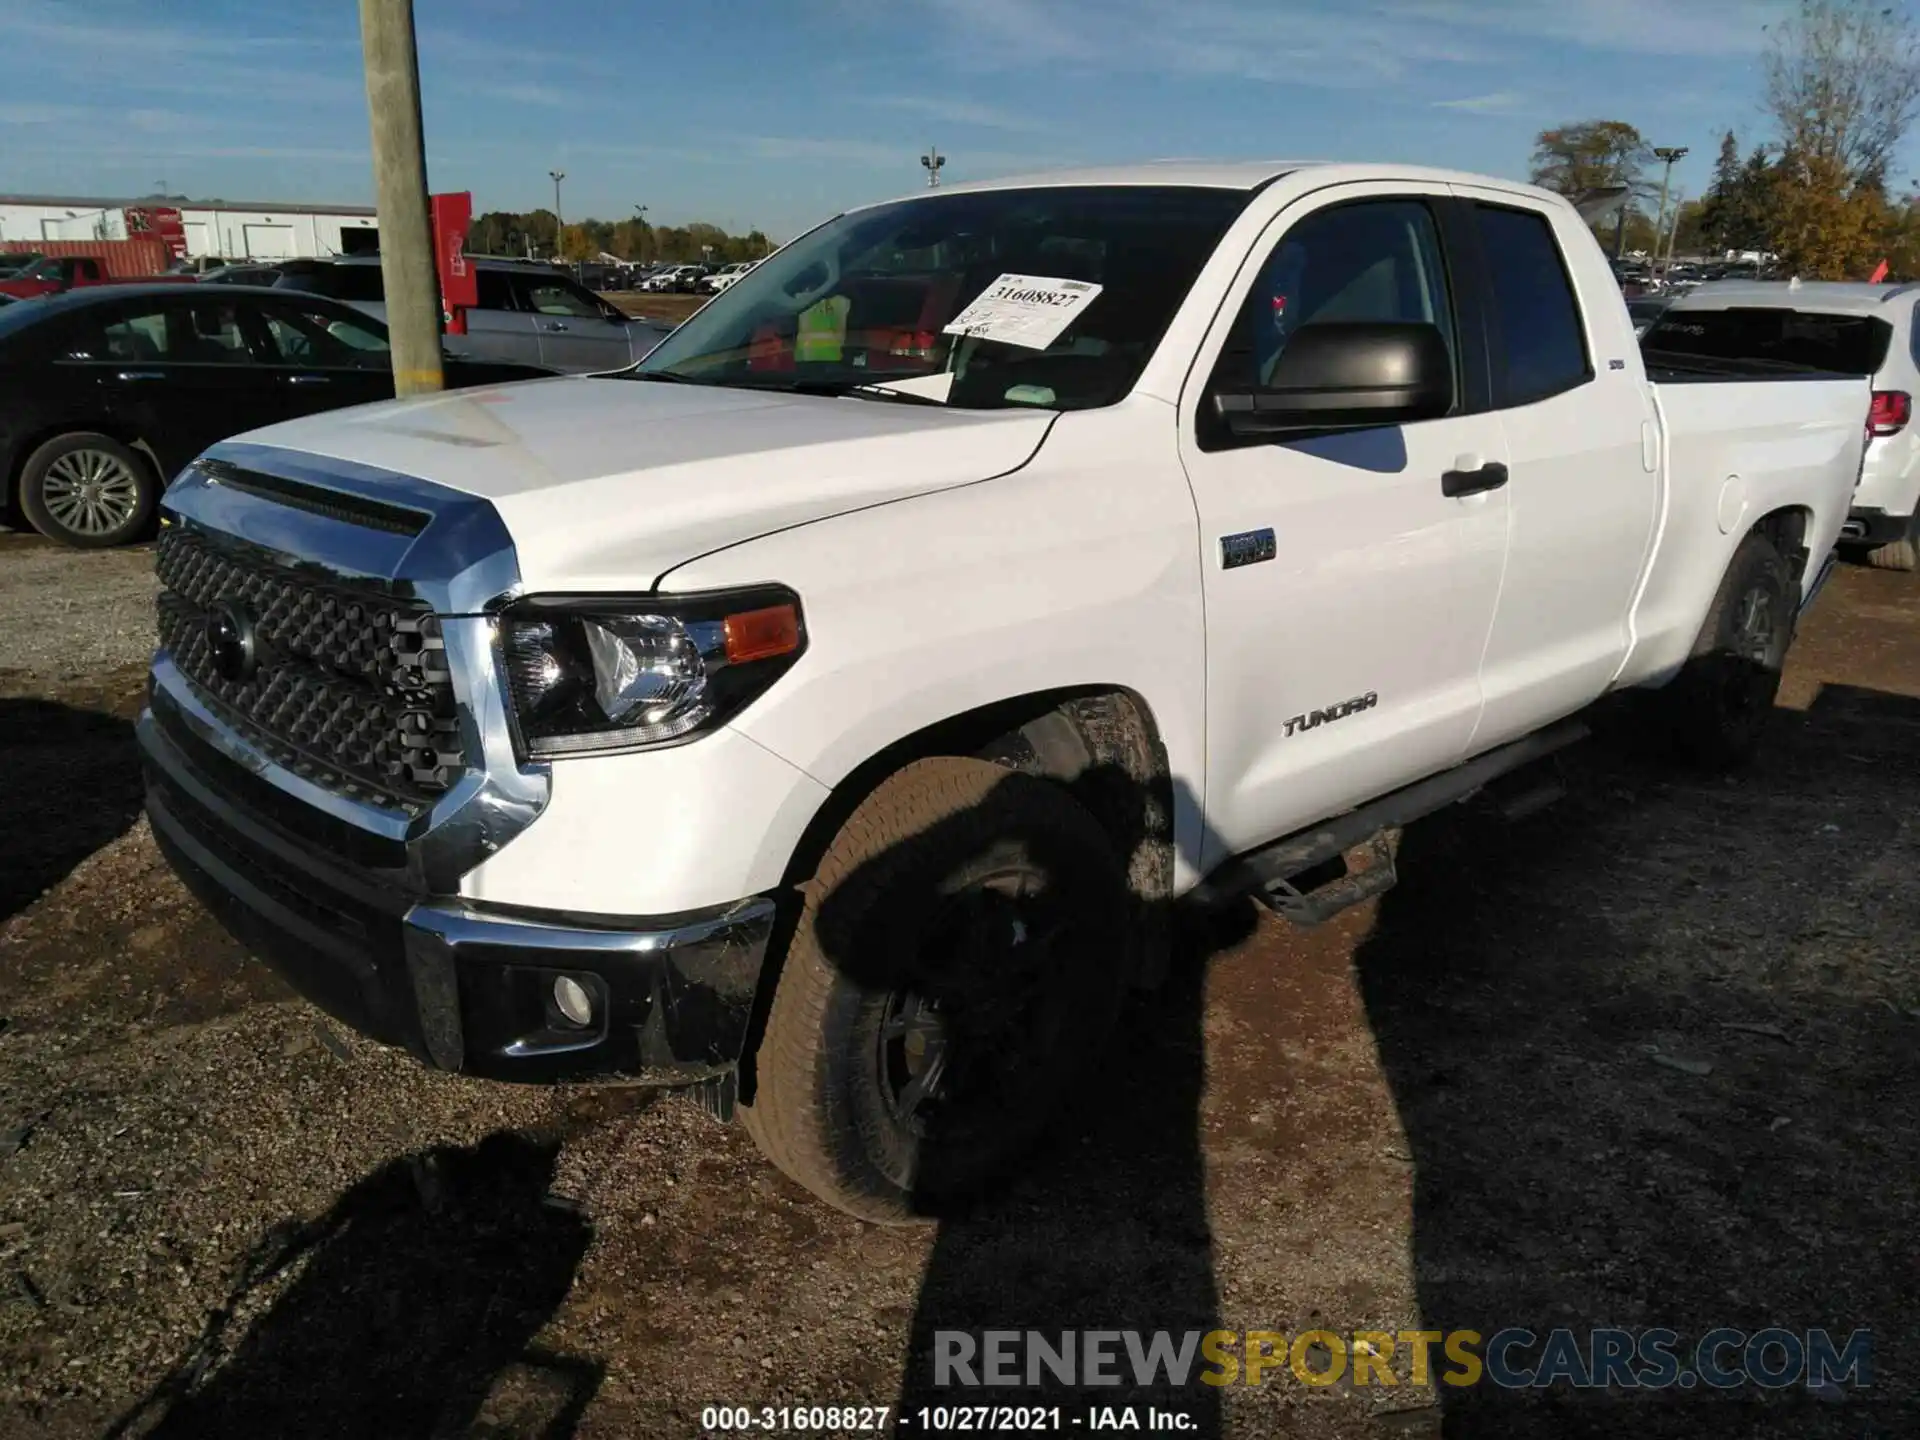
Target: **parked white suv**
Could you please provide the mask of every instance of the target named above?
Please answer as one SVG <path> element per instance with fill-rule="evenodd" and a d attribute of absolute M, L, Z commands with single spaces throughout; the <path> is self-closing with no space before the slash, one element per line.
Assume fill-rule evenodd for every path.
<path fill-rule="evenodd" d="M 211 448 L 168 492 L 157 553 L 162 643 L 140 732 L 154 835 L 183 878 L 248 945 L 334 1014 L 443 1068 L 490 1078 L 696 1084 L 796 1180 L 848 1211 L 891 1221 L 942 1209 L 990 1180 L 1044 1130 L 1055 1102 L 1099 1076 L 1124 990 L 1158 980 L 1169 904 L 1197 890 L 1242 891 L 1310 923 L 1392 885 L 1399 826 L 1500 782 L 1583 736 L 1582 711 L 1613 690 L 1653 686 L 1661 730 L 1703 761 L 1737 762 L 1756 745 L 1799 614 L 1826 574 L 1862 456 L 1868 386 L 1858 378 L 1647 369 L 1601 249 L 1565 199 L 1502 180 L 1392 166 L 1170 163 L 937 189 L 845 212 L 762 262 L 622 376 L 559 378 L 296 419 Z"/>
<path fill-rule="evenodd" d="M 1920 561 L 1920 430 L 1912 424 L 1915 395 L 1920 395 L 1920 285 L 1796 282 L 1714 282 L 1693 290 L 1663 314 L 1642 340 L 1649 349 L 1706 361 L 1772 362 L 1784 370 L 1815 369 L 1872 376 L 1871 438 L 1859 485 L 1841 538 L 1850 546 L 1863 549 L 1874 566 L 1911 572 Z"/>

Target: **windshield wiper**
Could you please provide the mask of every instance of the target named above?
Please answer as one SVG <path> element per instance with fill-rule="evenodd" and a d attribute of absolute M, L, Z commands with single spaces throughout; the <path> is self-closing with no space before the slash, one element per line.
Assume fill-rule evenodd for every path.
<path fill-rule="evenodd" d="M 628 378 L 668 383 L 703 385 L 713 385 L 719 382 L 703 380 L 663 370 L 650 371 L 634 369 L 621 372 Z"/>
<path fill-rule="evenodd" d="M 850 396 L 901 403 L 944 407 L 944 402 L 937 398 L 896 389 L 886 383 L 866 381 L 754 380 L 738 377 L 719 379 L 703 379 L 667 371 L 632 370 L 624 373 L 630 378 L 713 387 L 836 398 Z"/>
<path fill-rule="evenodd" d="M 850 396 L 902 403 L 945 406 L 941 399 L 898 389 L 882 381 L 785 379 L 779 380 L 751 380 L 735 378 L 721 383 L 733 388 L 817 397 L 839 398 Z"/>
<path fill-rule="evenodd" d="M 945 408 L 946 402 L 933 396 L 904 391 L 879 383 L 866 382 L 847 384 L 839 386 L 821 386 L 818 391 L 810 390 L 804 393 L 822 393 L 837 396 L 848 395 L 908 404 L 927 405 Z"/>

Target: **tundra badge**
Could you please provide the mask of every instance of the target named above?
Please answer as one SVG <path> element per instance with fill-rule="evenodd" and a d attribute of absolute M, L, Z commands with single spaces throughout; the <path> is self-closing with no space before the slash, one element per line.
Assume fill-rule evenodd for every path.
<path fill-rule="evenodd" d="M 1257 530 L 1238 533 L 1221 537 L 1222 567 L 1228 569 L 1275 559 L 1277 552 L 1275 533 L 1270 527 Z"/>
<path fill-rule="evenodd" d="M 1378 702 L 1377 692 L 1371 692 L 1321 709 L 1315 709 L 1288 719 L 1284 723 L 1284 733 L 1288 736 L 1315 728 L 1325 723 L 1339 720 L 1356 713 L 1374 708 Z"/>

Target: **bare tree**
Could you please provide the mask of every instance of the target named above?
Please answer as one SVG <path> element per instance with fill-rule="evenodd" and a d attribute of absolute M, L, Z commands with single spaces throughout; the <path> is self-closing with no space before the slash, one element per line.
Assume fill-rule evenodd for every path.
<path fill-rule="evenodd" d="M 1816 161 L 1834 161 L 1852 180 L 1874 186 L 1884 184 L 1894 152 L 1920 113 L 1920 36 L 1904 7 L 1883 6 L 1872 0 L 1802 0 L 1797 14 L 1775 26 L 1766 63 L 1766 104 L 1778 126 L 1783 150 Z"/>

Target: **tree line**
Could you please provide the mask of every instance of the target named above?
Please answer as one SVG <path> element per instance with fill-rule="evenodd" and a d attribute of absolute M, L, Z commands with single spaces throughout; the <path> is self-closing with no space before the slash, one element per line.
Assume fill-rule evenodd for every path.
<path fill-rule="evenodd" d="M 774 242 L 757 228 L 739 236 L 707 222 L 693 222 L 683 226 L 652 226 L 641 217 L 617 221 L 593 219 L 567 223 L 562 230 L 553 211 L 539 208 L 531 212 L 487 211 L 470 221 L 467 244 L 468 253 L 501 256 L 557 257 L 571 261 L 594 261 L 604 254 L 635 263 L 711 261 L 716 264 L 761 259 L 774 248 Z"/>
<path fill-rule="evenodd" d="M 1920 36 L 1910 15 L 1873 0 L 1802 0 L 1796 12 L 1773 28 L 1763 70 L 1763 106 L 1769 128 L 1746 144 L 1732 127 L 1722 134 L 1711 183 L 1703 195 L 1682 202 L 1670 197 L 1664 225 L 1656 235 L 1660 170 L 1651 145 L 1635 126 L 1620 120 L 1589 120 L 1545 130 L 1537 136 L 1530 169 L 1534 182 L 1571 196 L 1625 186 L 1628 204 L 1618 219 L 1595 226 L 1610 249 L 1686 252 L 1756 252 L 1775 255 L 1780 271 L 1810 279 L 1866 279 L 1885 261 L 1890 277 L 1920 277 L 1920 193 L 1911 179 L 1899 185 L 1892 172 L 1896 151 L 1920 114 Z"/>

